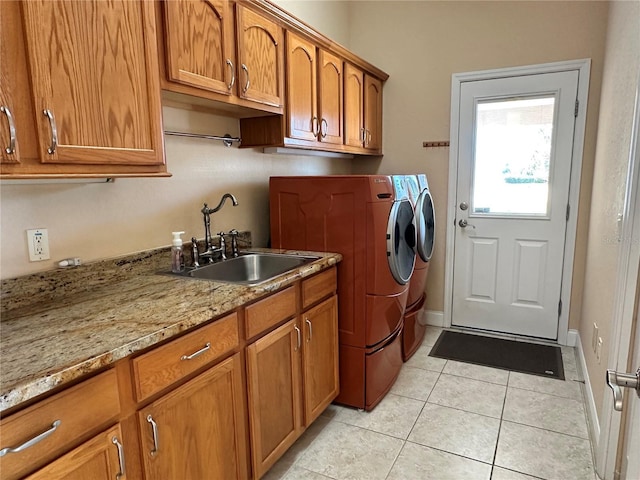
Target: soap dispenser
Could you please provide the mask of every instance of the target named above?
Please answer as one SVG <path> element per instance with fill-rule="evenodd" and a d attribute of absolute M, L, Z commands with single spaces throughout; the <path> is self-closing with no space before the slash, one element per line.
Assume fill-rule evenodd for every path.
<path fill-rule="evenodd" d="M 183 251 L 181 235 L 185 233 L 183 230 L 179 232 L 172 232 L 173 238 L 171 252 L 171 269 L 173 273 L 179 273 L 183 272 L 185 268 Z"/>

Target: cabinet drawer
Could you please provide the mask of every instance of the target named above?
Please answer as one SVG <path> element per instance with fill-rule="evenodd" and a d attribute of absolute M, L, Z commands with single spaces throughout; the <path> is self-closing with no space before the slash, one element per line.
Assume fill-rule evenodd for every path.
<path fill-rule="evenodd" d="M 141 401 L 158 392 L 224 354 L 238 347 L 239 342 L 237 314 L 233 313 L 193 332 L 151 351 L 132 360 L 134 377 L 134 384 L 136 399 Z"/>
<path fill-rule="evenodd" d="M 18 448 L 36 437 L 41 436 L 39 441 L 19 452 L 8 452 L 0 457 L 0 469 L 3 479 L 9 480 L 20 477 L 44 465 L 86 439 L 99 428 L 103 428 L 117 417 L 120 411 L 116 374 L 114 370 L 109 370 L 6 418 L 1 421 L 1 448 Z"/>
<path fill-rule="evenodd" d="M 246 308 L 245 321 L 247 339 L 259 334 L 276 325 L 280 322 L 295 315 L 296 313 L 296 302 L 295 287 L 291 286 L 281 291 L 253 304 Z"/>
<path fill-rule="evenodd" d="M 303 309 L 307 308 L 318 301 L 332 294 L 336 290 L 337 276 L 335 267 L 302 281 L 302 303 Z"/>

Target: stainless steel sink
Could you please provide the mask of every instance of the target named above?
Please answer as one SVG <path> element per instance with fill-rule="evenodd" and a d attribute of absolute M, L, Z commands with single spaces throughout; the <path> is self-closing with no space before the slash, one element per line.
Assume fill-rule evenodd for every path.
<path fill-rule="evenodd" d="M 287 254 L 257 253 L 245 253 L 240 256 L 215 263 L 202 266 L 184 273 L 183 276 L 200 279 L 248 285 L 256 285 L 267 281 L 281 274 L 316 260 L 321 257 L 304 256 Z"/>

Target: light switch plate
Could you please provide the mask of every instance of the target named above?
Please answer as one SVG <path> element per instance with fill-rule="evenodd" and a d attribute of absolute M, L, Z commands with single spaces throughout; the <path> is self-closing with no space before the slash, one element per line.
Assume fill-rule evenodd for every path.
<path fill-rule="evenodd" d="M 27 231 L 27 241 L 30 261 L 41 261 L 50 259 L 48 235 L 47 229 L 31 229 Z"/>

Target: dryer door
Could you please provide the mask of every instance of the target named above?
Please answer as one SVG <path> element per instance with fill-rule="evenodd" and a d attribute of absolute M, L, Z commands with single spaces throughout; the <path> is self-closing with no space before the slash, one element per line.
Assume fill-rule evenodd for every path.
<path fill-rule="evenodd" d="M 417 234 L 417 252 L 422 260 L 426 262 L 430 260 L 434 249 L 435 233 L 435 212 L 432 197 L 429 190 L 423 190 L 418 199 L 415 210 L 416 214 Z"/>
<path fill-rule="evenodd" d="M 414 268 L 415 260 L 416 233 L 414 212 L 411 203 L 407 199 L 394 202 L 391 211 L 388 223 L 387 232 L 387 256 L 389 264 L 393 277 L 399 284 L 403 285 L 408 283 Z"/>

